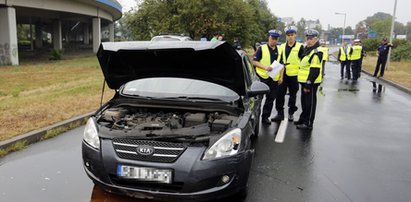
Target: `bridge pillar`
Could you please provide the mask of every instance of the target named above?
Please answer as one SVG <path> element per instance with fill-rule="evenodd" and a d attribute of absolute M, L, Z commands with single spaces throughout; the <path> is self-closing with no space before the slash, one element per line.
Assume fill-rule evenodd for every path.
<path fill-rule="evenodd" d="M 99 46 L 101 42 L 101 19 L 99 18 L 93 18 L 92 21 L 92 29 L 93 34 L 92 38 L 93 42 L 93 52 L 96 53 L 97 53 Z"/>
<path fill-rule="evenodd" d="M 19 65 L 18 52 L 17 30 L 16 23 L 16 15 L 15 8 L 11 7 L 0 7 L 0 65 Z"/>

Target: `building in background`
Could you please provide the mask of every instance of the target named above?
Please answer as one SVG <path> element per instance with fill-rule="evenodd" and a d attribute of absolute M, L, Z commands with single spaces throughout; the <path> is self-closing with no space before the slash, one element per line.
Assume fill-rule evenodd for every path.
<path fill-rule="evenodd" d="M 66 48 L 74 48 L 91 49 L 96 53 L 102 40 L 114 41 L 114 22 L 122 17 L 122 6 L 115 0 L 0 0 L 0 65 L 19 65 L 19 51 L 26 50 L 34 51 L 49 50 L 60 50 Z M 30 31 L 26 34 L 21 34 L 20 30 L 25 28 Z M 23 35 L 29 39 L 24 41 L 19 39 L 19 35 Z M 106 37 L 102 39 L 102 33 Z"/>
<path fill-rule="evenodd" d="M 281 23 L 282 21 L 285 25 L 286 26 L 293 24 L 294 20 L 292 17 L 282 17 L 281 19 Z"/>
<path fill-rule="evenodd" d="M 316 29 L 317 27 L 321 27 L 321 25 L 318 20 L 307 20 L 306 23 L 307 29 Z"/>

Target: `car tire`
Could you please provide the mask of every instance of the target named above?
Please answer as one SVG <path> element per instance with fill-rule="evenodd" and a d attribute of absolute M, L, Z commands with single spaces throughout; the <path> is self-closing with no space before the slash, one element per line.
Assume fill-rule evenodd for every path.
<path fill-rule="evenodd" d="M 248 194 L 248 186 L 247 186 L 243 188 L 238 192 L 237 197 L 238 200 L 243 201 L 245 200 Z"/>

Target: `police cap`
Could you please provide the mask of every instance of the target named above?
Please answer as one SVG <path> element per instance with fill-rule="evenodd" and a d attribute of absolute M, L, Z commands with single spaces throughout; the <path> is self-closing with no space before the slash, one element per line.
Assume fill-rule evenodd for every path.
<path fill-rule="evenodd" d="M 274 37 L 272 38 L 277 38 L 283 33 L 281 31 L 277 30 L 269 30 L 268 34 L 269 32 L 269 36 Z"/>
<path fill-rule="evenodd" d="M 292 33 L 296 33 L 298 31 L 297 27 L 293 26 L 286 26 L 284 30 L 286 34 Z"/>
<path fill-rule="evenodd" d="M 305 36 L 307 36 L 318 37 L 319 33 L 317 30 L 313 29 L 309 29 L 304 32 Z"/>

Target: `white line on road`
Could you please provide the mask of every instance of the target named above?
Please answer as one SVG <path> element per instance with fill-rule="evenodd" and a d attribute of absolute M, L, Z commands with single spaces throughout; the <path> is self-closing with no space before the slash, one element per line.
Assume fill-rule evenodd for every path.
<path fill-rule="evenodd" d="M 278 128 L 275 140 L 276 143 L 283 143 L 288 124 L 288 119 L 286 116 L 285 119 L 280 122 L 279 129 Z"/>

